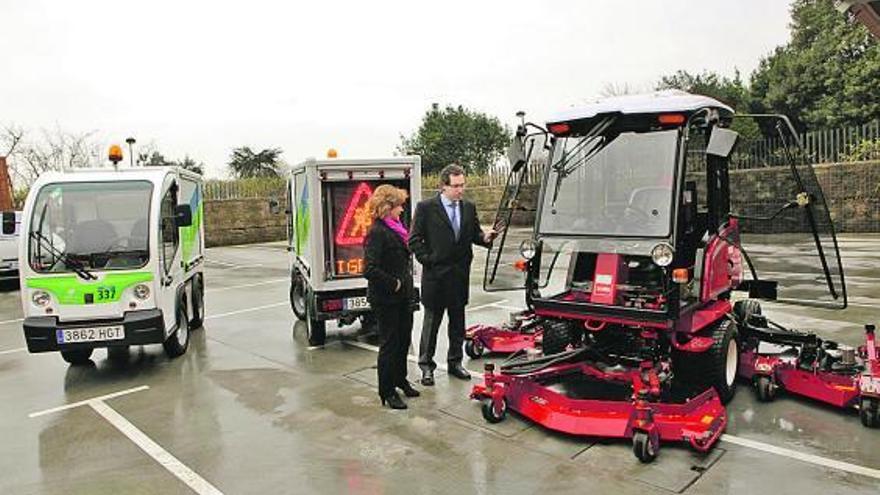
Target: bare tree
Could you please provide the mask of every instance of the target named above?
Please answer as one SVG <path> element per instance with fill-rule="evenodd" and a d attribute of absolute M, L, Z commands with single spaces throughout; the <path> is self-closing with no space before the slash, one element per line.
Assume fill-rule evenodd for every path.
<path fill-rule="evenodd" d="M 8 127 L 5 135 L 8 142 L 12 142 L 10 136 L 17 136 L 13 150 L 9 157 L 10 169 L 15 184 L 21 188 L 27 188 L 44 172 L 52 170 L 61 170 L 71 168 L 80 168 L 93 166 L 101 162 L 101 146 L 94 140 L 95 131 L 80 133 L 70 133 L 56 127 L 52 132 L 45 129 L 41 130 L 39 139 L 23 139 L 26 134 L 23 130 L 14 127 L 11 133 Z"/>

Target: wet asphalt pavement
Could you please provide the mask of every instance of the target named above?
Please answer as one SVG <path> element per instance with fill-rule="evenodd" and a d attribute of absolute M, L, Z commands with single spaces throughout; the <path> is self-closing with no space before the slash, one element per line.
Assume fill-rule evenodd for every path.
<path fill-rule="evenodd" d="M 57 353 L 30 355 L 23 347 L 19 291 L 6 285 L 0 295 L 0 494 L 72 493 L 379 494 L 586 493 L 643 494 L 793 493 L 880 494 L 880 429 L 864 429 L 855 411 L 843 411 L 783 395 L 771 403 L 759 403 L 747 383 L 728 406 L 730 421 L 725 436 L 710 453 L 702 455 L 672 444 L 664 444 L 655 463 L 643 466 L 632 456 L 630 443 L 557 435 L 514 415 L 493 426 L 483 421 L 478 404 L 467 399 L 472 384 L 438 373 L 436 387 L 426 388 L 405 412 L 380 408 L 376 389 L 374 340 L 357 335 L 357 324 L 340 330 L 328 325 L 328 345 L 313 350 L 306 344 L 304 323 L 296 320 L 288 304 L 288 255 L 280 243 L 209 249 L 206 268 L 207 318 L 203 329 L 194 332 L 188 353 L 175 361 L 166 358 L 160 345 L 132 348 L 127 361 L 108 361 L 105 350 L 96 351 L 91 366 L 69 367 Z M 880 236 L 840 236 L 852 305 L 843 311 L 764 303 L 764 312 L 781 323 L 850 344 L 863 342 L 863 323 L 879 323 Z M 484 253 L 479 253 L 473 272 L 468 323 L 499 323 L 523 303 L 521 292 L 486 293 L 481 290 Z M 442 328 L 437 362 L 444 362 L 446 339 Z M 480 371 L 486 359 L 465 360 L 471 370 Z M 416 313 L 413 341 L 418 342 L 422 313 Z M 418 368 L 411 363 L 410 379 L 417 380 Z"/>

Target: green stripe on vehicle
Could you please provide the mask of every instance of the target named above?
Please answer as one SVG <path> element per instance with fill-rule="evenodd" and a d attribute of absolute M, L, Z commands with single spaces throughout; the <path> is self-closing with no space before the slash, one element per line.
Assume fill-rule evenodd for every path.
<path fill-rule="evenodd" d="M 57 276 L 35 277 L 26 279 L 26 287 L 34 289 L 41 289 L 51 293 L 58 302 L 63 305 L 86 305 L 86 294 L 92 294 L 93 304 L 102 304 L 115 302 L 119 300 L 123 292 L 128 288 L 136 284 L 153 280 L 153 274 L 149 272 L 134 272 L 132 273 L 112 273 L 106 274 L 101 281 L 83 281 L 77 275 L 71 274 Z"/>

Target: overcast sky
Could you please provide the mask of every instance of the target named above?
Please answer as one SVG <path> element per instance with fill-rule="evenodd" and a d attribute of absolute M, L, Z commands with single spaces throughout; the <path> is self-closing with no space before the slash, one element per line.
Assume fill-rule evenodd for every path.
<path fill-rule="evenodd" d="M 222 176 L 232 147 L 282 147 L 285 161 L 293 164 L 309 156 L 323 156 L 328 148 L 336 147 L 342 157 L 391 156 L 402 135 L 413 133 L 430 103 L 459 104 L 494 115 L 512 126 L 520 108 L 535 120 L 571 105 L 594 98 L 610 85 L 650 90 L 660 77 L 682 69 L 694 72 L 709 70 L 732 76 L 736 68 L 747 78 L 763 56 L 788 40 L 789 4 L 786 0 L 540 1 L 351 1 L 284 2 L 256 0 L 232 3 L 153 0 L 148 2 L 92 1 L 0 0 L 0 125 L 15 124 L 30 129 L 59 127 L 70 132 L 95 131 L 103 144 L 135 136 L 140 143 L 154 141 L 167 158 L 191 157 L 208 164 L 208 176 Z"/>

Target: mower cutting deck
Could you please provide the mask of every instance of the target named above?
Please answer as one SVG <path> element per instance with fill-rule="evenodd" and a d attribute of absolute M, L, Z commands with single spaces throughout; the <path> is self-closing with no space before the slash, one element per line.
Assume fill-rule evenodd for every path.
<path fill-rule="evenodd" d="M 491 353 L 511 354 L 528 349 L 533 349 L 540 345 L 542 340 L 543 330 L 540 320 L 530 310 L 511 314 L 511 321 L 500 326 L 478 324 L 467 328 L 465 336 L 465 353 L 474 360 L 483 356 L 486 352 Z"/>
<path fill-rule="evenodd" d="M 743 346 L 738 373 L 740 377 L 753 382 L 758 399 L 764 402 L 773 401 L 780 390 L 822 402 L 843 409 L 858 407 L 861 423 L 867 427 L 880 427 L 880 362 L 877 351 L 874 325 L 865 325 L 866 345 L 856 348 L 821 339 L 813 333 L 803 333 L 784 328 L 763 316 L 757 301 L 749 301 L 750 312 L 743 328 Z"/>
<path fill-rule="evenodd" d="M 526 356 L 506 362 L 497 375 L 491 363 L 487 364 L 483 383 L 473 387 L 471 398 L 482 401 L 482 413 L 486 420 L 493 423 L 503 421 L 509 408 L 550 429 L 570 434 L 610 438 L 631 438 L 634 455 L 642 462 L 651 462 L 656 458 L 661 441 L 682 441 L 703 453 L 712 447 L 726 427 L 727 413 L 717 393 L 711 388 L 695 395 L 684 394 L 671 388 L 669 370 L 659 369 L 648 361 L 635 368 L 627 368 L 583 361 L 586 349 L 578 349 L 534 360 Z M 580 386 L 575 386 L 570 377 L 580 377 Z M 586 394 L 592 398 L 578 396 Z"/>

